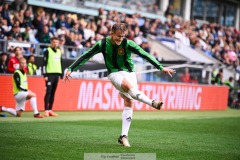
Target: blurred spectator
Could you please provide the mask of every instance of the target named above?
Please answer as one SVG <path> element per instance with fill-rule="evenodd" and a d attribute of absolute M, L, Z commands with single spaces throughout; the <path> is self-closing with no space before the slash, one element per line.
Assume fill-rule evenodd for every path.
<path fill-rule="evenodd" d="M 190 83 L 197 84 L 198 84 L 198 81 L 197 76 L 193 76 L 195 75 L 191 76 L 190 77 Z"/>
<path fill-rule="evenodd" d="M 22 25 L 22 27 L 29 26 L 33 27 L 32 26 L 32 23 L 31 14 L 30 10 L 26 10 L 24 13 L 24 17 Z"/>
<path fill-rule="evenodd" d="M 8 6 L 9 8 L 8 3 L 4 3 L 3 6 L 3 8 L 1 14 L 2 18 L 6 19 L 8 24 L 11 25 L 11 21 L 9 12 L 8 8 Z"/>
<path fill-rule="evenodd" d="M 37 67 L 35 63 L 35 59 L 34 55 L 30 55 L 28 58 L 27 69 L 28 67 L 28 74 L 31 75 L 36 75 L 36 73 Z"/>
<path fill-rule="evenodd" d="M 19 59 L 24 56 L 22 56 L 22 51 L 20 47 L 15 47 L 14 50 L 15 56 L 10 58 L 8 64 L 8 72 L 11 73 L 15 73 L 13 72 L 17 69 L 19 69 Z"/>
<path fill-rule="evenodd" d="M 70 32 L 74 32 L 76 34 L 83 34 L 81 33 L 80 32 L 79 27 L 79 23 L 75 23 L 74 25 L 73 23 L 73 28 L 70 29 Z"/>
<path fill-rule="evenodd" d="M 3 33 L 4 35 L 8 35 L 12 28 L 12 26 L 8 23 L 7 19 L 2 19 L 2 27 Z"/>
<path fill-rule="evenodd" d="M 57 32 L 56 34 L 57 30 L 56 27 L 54 26 L 56 25 L 54 25 L 52 20 L 49 20 L 47 26 L 49 27 L 49 31 L 55 36 L 57 36 Z"/>
<path fill-rule="evenodd" d="M 103 8 L 99 8 L 98 10 L 99 14 L 98 16 L 98 20 L 105 22 L 107 18 L 106 13 L 106 12 Z"/>
<path fill-rule="evenodd" d="M 50 19 L 52 22 L 52 26 L 55 27 L 56 27 L 56 23 L 58 19 L 55 12 L 53 12 L 50 18 Z"/>
<path fill-rule="evenodd" d="M 83 30 L 84 32 L 84 36 L 85 40 L 87 40 L 91 37 L 95 37 L 95 32 L 91 29 L 93 29 L 91 24 L 89 23 L 88 22 L 86 26 Z"/>
<path fill-rule="evenodd" d="M 8 72 L 7 69 L 7 54 L 6 53 L 2 53 L 1 55 L 0 53 L 0 73 L 7 73 Z"/>
<path fill-rule="evenodd" d="M 148 33 L 149 33 L 150 23 L 149 25 L 149 20 L 145 20 L 144 25 L 140 27 L 140 31 L 142 32 L 144 37 L 146 38 Z"/>
<path fill-rule="evenodd" d="M 62 23 L 60 28 L 57 29 L 57 34 L 58 36 L 65 35 L 66 34 L 66 30 L 67 30 L 65 26 L 65 23 Z"/>
<path fill-rule="evenodd" d="M 158 4 L 154 4 L 153 7 L 153 13 L 158 14 L 159 8 Z"/>
<path fill-rule="evenodd" d="M 62 25 L 63 23 L 64 25 L 65 26 L 66 26 L 65 15 L 63 14 L 62 13 L 56 23 L 56 28 L 59 29 Z"/>
<path fill-rule="evenodd" d="M 228 102 L 228 106 L 230 106 L 232 104 L 233 100 L 233 92 L 234 88 L 232 84 L 233 81 L 233 77 L 229 77 L 229 79 L 225 81 L 224 80 L 224 85 L 228 86 L 229 88 Z"/>
<path fill-rule="evenodd" d="M 33 21 L 32 24 L 34 27 L 38 32 L 38 33 L 42 33 L 44 29 L 44 26 L 41 20 L 41 16 L 39 15 L 37 15 Z"/>
<path fill-rule="evenodd" d="M 17 12 L 15 12 L 13 20 L 15 21 L 19 21 L 20 23 L 20 27 L 24 27 L 22 26 L 24 19 L 24 10 L 22 9 Z"/>
<path fill-rule="evenodd" d="M 67 29 L 71 29 L 73 25 L 72 23 L 73 23 L 72 19 L 69 14 L 66 19 L 66 21 L 65 25 Z"/>
<path fill-rule="evenodd" d="M 147 41 L 143 41 L 141 45 L 140 45 L 145 52 L 146 50 L 146 52 L 150 53 L 150 45 Z"/>
<path fill-rule="evenodd" d="M 229 77 L 229 79 L 225 81 L 224 80 L 224 85 L 228 86 L 229 88 L 230 93 L 232 91 L 233 91 L 234 88 L 232 84 L 233 80 L 233 77 Z"/>
<path fill-rule="evenodd" d="M 214 70 L 211 72 L 211 83 L 213 86 L 216 82 L 216 78 L 218 73 L 217 73 L 216 69 L 212 69 Z"/>
<path fill-rule="evenodd" d="M 59 49 L 60 49 L 62 54 L 66 53 L 64 52 L 65 38 L 63 37 L 62 36 L 59 40 Z"/>
<path fill-rule="evenodd" d="M 2 21 L 0 16 L 0 39 L 4 39 L 5 35 L 4 34 L 4 29 L 2 27 Z M 0 44 L 0 48 L 2 51 L 2 46 Z"/>
<path fill-rule="evenodd" d="M 173 11 L 173 6 L 171 5 L 170 4 L 167 8 L 167 9 L 164 14 L 165 17 L 169 17 L 172 18 L 174 16 Z"/>
<path fill-rule="evenodd" d="M 13 40 L 17 40 L 17 37 L 21 37 L 22 39 L 22 33 L 20 31 L 20 27 L 16 25 L 15 24 L 10 32 L 11 35 Z M 19 42 L 19 39 L 18 40 Z"/>
<path fill-rule="evenodd" d="M 161 60 L 158 55 L 157 51 L 155 51 L 153 52 L 153 56 L 154 56 L 156 60 L 160 62 Z"/>
<path fill-rule="evenodd" d="M 237 82 L 237 102 L 240 103 L 240 78 Z"/>
<path fill-rule="evenodd" d="M 14 9 L 17 11 L 19 11 L 23 4 L 24 5 L 26 3 L 25 0 L 15 0 L 13 4 L 14 4 Z"/>
<path fill-rule="evenodd" d="M 152 35 L 157 36 L 157 31 L 156 33 L 157 29 L 156 26 L 157 28 L 157 24 L 155 23 L 153 23 L 150 28 L 150 30 L 149 34 Z"/>
<path fill-rule="evenodd" d="M 39 42 L 41 43 L 45 43 L 49 44 L 51 39 L 51 37 L 53 37 L 52 33 L 50 33 L 47 25 L 45 25 L 43 29 L 43 32 L 38 32 L 36 36 Z"/>
<path fill-rule="evenodd" d="M 181 82 L 186 83 L 190 83 L 190 77 L 189 68 L 185 68 L 184 71 L 186 71 L 182 74 L 181 78 Z"/>
<path fill-rule="evenodd" d="M 31 32 L 30 34 L 31 29 L 30 26 L 27 26 L 26 25 L 25 30 L 22 34 L 22 40 L 26 42 L 29 42 L 30 40 L 30 36 Z"/>
<path fill-rule="evenodd" d="M 215 79 L 215 84 L 220 85 L 224 84 L 223 83 L 223 69 L 219 69 L 219 71 Z"/>
<path fill-rule="evenodd" d="M 176 24 L 175 27 L 176 29 L 175 34 L 175 38 L 180 40 L 181 43 L 187 46 L 190 46 L 190 41 L 188 37 L 184 31 L 181 25 L 180 24 Z"/>

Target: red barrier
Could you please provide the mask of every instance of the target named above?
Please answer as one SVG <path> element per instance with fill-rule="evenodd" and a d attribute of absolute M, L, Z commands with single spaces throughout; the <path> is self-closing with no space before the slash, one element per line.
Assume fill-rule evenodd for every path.
<path fill-rule="evenodd" d="M 163 110 L 225 110 L 227 106 L 228 88 L 224 86 L 216 86 L 198 85 L 184 84 L 162 83 L 145 82 L 143 83 L 139 83 L 139 89 L 151 98 L 161 100 L 164 102 Z M 60 80 L 56 93 L 53 109 L 56 110 L 72 111 L 77 110 L 122 110 L 123 105 L 123 101 L 120 97 L 118 92 L 112 85 L 110 81 L 106 80 L 86 80 L 74 79 L 69 83 L 65 83 Z M 0 88 L 1 92 L 0 101 L 0 105 L 15 108 L 15 102 L 12 89 L 12 77 L 1 75 L 0 78 Z M 28 77 L 29 89 L 37 94 L 37 102 L 39 110 L 44 110 L 45 82 L 43 77 Z M 153 110 L 152 107 L 140 102 L 136 101 L 134 110 Z M 27 111 L 31 110 L 29 102 L 25 105 Z"/>

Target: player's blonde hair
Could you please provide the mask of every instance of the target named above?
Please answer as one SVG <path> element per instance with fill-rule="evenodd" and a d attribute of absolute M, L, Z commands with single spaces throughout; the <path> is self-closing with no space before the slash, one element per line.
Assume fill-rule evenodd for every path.
<path fill-rule="evenodd" d="M 122 32 L 123 33 L 127 33 L 128 30 L 126 24 L 124 23 L 116 23 L 112 26 L 111 31 L 114 33 L 118 30 Z"/>
<path fill-rule="evenodd" d="M 23 61 L 27 61 L 26 60 L 24 57 L 20 57 L 22 58 L 19 58 L 19 63 Z"/>

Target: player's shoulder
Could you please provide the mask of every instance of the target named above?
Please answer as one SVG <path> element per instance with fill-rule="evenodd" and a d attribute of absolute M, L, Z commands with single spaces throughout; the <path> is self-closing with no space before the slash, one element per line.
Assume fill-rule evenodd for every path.
<path fill-rule="evenodd" d="M 18 69 L 17 69 L 12 73 L 15 75 L 19 75 L 20 72 L 22 72 Z"/>
<path fill-rule="evenodd" d="M 127 42 L 127 44 L 134 44 L 136 43 L 132 40 L 126 38 Z"/>
<path fill-rule="evenodd" d="M 127 41 L 126 45 L 129 46 L 131 46 L 134 47 L 138 45 L 132 40 L 127 39 Z"/>

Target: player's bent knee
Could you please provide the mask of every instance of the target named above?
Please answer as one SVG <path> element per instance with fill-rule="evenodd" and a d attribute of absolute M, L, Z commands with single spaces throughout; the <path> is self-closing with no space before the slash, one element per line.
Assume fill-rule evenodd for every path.
<path fill-rule="evenodd" d="M 27 97 L 30 99 L 30 98 L 35 97 L 36 97 L 36 94 L 32 92 L 33 93 L 29 93 Z"/>

